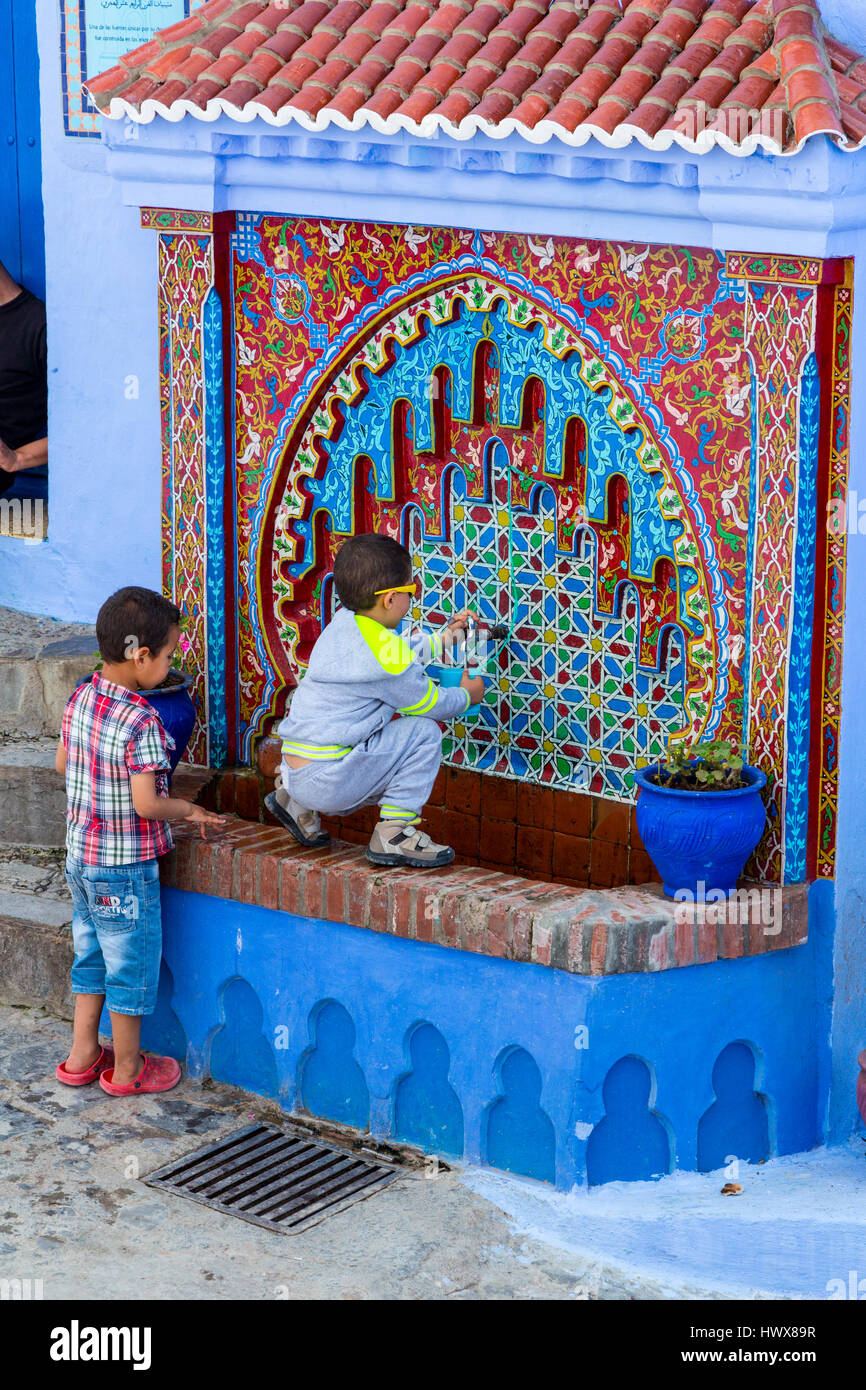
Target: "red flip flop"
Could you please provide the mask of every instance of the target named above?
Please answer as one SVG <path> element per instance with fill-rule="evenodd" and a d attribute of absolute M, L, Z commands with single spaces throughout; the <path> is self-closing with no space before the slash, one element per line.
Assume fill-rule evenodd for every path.
<path fill-rule="evenodd" d="M 119 1096 L 166 1091 L 177 1085 L 181 1078 L 181 1067 L 175 1059 L 165 1056 L 150 1056 L 145 1058 L 145 1064 L 140 1074 L 133 1082 L 117 1086 L 113 1081 L 113 1066 L 105 1070 L 99 1077 L 100 1086 L 108 1095 Z"/>
<path fill-rule="evenodd" d="M 64 1084 L 72 1086 L 80 1086 L 92 1083 L 98 1079 L 103 1071 L 114 1067 L 115 1059 L 113 1049 L 109 1046 L 105 1046 L 91 1067 L 82 1072 L 74 1073 L 67 1071 L 65 1063 L 60 1063 L 56 1069 L 56 1079 Z"/>

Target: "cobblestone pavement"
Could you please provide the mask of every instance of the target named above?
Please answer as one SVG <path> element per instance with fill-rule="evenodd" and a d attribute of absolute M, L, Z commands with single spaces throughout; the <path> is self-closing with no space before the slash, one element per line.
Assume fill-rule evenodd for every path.
<path fill-rule="evenodd" d="M 74 1089 L 57 1084 L 53 1069 L 68 1053 L 69 1026 L 37 1010 L 4 1007 L 0 1017 L 0 1279 L 42 1279 L 45 1299 L 121 1299 L 570 1300 L 683 1299 L 716 1297 L 691 1287 L 662 1285 L 542 1244 L 514 1230 L 500 1208 L 467 1189 L 457 1173 L 442 1171 L 430 1178 L 422 1167 L 407 1168 L 388 1188 L 302 1233 L 282 1236 L 145 1185 L 141 1179 L 166 1163 L 258 1119 L 285 1124 L 287 1117 L 266 1103 L 226 1086 L 188 1081 L 161 1097 L 111 1099 L 96 1085 Z"/>

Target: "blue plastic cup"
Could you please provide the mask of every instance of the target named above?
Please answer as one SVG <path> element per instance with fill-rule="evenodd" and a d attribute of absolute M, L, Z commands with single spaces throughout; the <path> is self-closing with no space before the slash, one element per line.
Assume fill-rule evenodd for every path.
<path fill-rule="evenodd" d="M 434 681 L 444 688 L 452 688 L 459 687 L 464 673 L 464 668 L 458 667 L 444 667 L 431 665 L 427 667 L 428 673 Z M 461 717 L 465 719 L 475 717 L 480 712 L 481 704 L 469 706 L 465 713 Z M 479 670 L 469 673 L 483 675 L 483 672 Z"/>
<path fill-rule="evenodd" d="M 460 686 L 463 674 L 463 669 L 454 667 L 442 667 L 432 668 L 427 669 L 433 674 L 433 678 L 440 685 L 445 688 L 454 688 Z"/>

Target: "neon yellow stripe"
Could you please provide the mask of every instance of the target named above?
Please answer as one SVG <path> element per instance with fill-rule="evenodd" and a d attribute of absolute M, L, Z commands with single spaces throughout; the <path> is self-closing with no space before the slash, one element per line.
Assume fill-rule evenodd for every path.
<path fill-rule="evenodd" d="M 435 705 L 437 699 L 438 689 L 432 679 L 428 679 L 428 687 L 423 699 L 411 706 L 402 708 L 399 712 L 405 715 L 418 715 L 423 714 Z"/>
<path fill-rule="evenodd" d="M 407 643 L 394 631 L 363 615 L 355 614 L 355 620 L 365 642 L 385 672 L 390 675 L 401 675 L 411 664 L 414 659 L 414 653 Z"/>
<path fill-rule="evenodd" d="M 331 759 L 341 757 L 352 751 L 350 746 L 320 746 L 297 742 L 285 741 L 282 744 L 282 752 L 311 759 Z"/>

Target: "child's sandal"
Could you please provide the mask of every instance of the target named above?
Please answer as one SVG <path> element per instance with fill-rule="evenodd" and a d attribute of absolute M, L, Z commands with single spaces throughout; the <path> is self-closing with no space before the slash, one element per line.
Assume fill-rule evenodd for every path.
<path fill-rule="evenodd" d="M 56 1069 L 56 1079 L 66 1085 L 79 1086 L 90 1084 L 98 1079 L 103 1071 L 114 1067 L 115 1059 L 113 1049 L 109 1046 L 105 1046 L 101 1050 L 99 1055 L 91 1067 L 82 1072 L 72 1073 L 67 1071 L 65 1063 L 61 1062 Z"/>
<path fill-rule="evenodd" d="M 150 1056 L 145 1058 L 143 1069 L 133 1082 L 122 1085 L 118 1085 L 113 1082 L 113 1066 L 100 1076 L 100 1085 L 107 1094 L 114 1096 L 132 1095 L 165 1091 L 177 1085 L 181 1078 L 181 1067 L 175 1059 L 165 1056 Z"/>
<path fill-rule="evenodd" d="M 298 808 L 297 815 L 293 815 L 291 808 L 297 805 L 282 788 L 265 797 L 264 805 L 296 839 L 303 846 L 309 848 L 323 847 L 332 843 L 330 834 L 320 828 L 317 814 L 311 811 L 304 811 Z M 301 815 L 312 817 L 310 830 L 305 829 L 301 821 Z"/>

